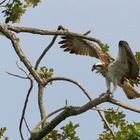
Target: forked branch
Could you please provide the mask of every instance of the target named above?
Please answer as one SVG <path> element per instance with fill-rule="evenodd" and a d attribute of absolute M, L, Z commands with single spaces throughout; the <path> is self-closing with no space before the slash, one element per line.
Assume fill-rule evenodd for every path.
<path fill-rule="evenodd" d="M 65 35 L 70 36 L 83 38 L 92 41 L 96 43 L 101 47 L 103 44 L 101 41 L 95 38 L 89 37 L 86 35 L 90 32 L 88 32 L 84 34 L 85 35 L 72 32 L 70 32 L 67 30 L 55 30 L 49 31 L 51 30 L 45 30 L 36 28 L 20 27 L 13 26 L 4 24 L 0 24 L 0 30 L 12 43 L 13 47 L 20 59 L 24 64 L 28 70 L 29 72 L 37 82 L 38 84 L 38 98 L 39 106 L 41 114 L 41 122 L 43 127 L 42 128 L 39 132 L 35 132 L 31 135 L 30 140 L 38 140 L 42 138 L 48 134 L 50 132 L 60 123 L 67 118 L 71 116 L 73 116 L 81 114 L 91 109 L 96 107 L 100 115 L 103 120 L 107 125 L 113 136 L 115 136 L 115 134 L 106 120 L 104 116 L 101 112 L 96 106 L 105 102 L 108 102 L 119 106 L 132 111 L 140 113 L 140 108 L 133 107 L 129 105 L 125 104 L 120 101 L 113 99 L 110 98 L 109 94 L 105 94 L 99 97 L 100 98 L 92 99 L 92 98 L 84 88 L 78 83 L 71 79 L 62 77 L 53 77 L 45 81 L 39 74 L 37 71 L 40 62 L 49 49 L 51 48 L 55 41 L 58 35 L 62 36 Z M 61 80 L 70 82 L 74 84 L 79 87 L 86 96 L 90 101 L 82 106 L 78 107 L 74 106 L 68 106 L 62 109 L 62 112 L 54 118 L 51 122 L 45 123 L 46 116 L 43 103 L 43 90 L 46 85 L 50 82 L 57 81 L 57 80 Z M 22 32 L 43 35 L 54 35 L 54 37 L 52 41 L 43 52 L 38 59 L 34 68 L 20 47 L 19 40 L 15 35 L 13 32 L 20 33 Z M 25 105 L 23 109 L 22 115 L 20 123 L 20 130 L 21 138 L 23 139 L 21 128 L 22 128 L 22 123 L 24 119 L 25 111 L 27 106 L 28 98 L 33 86 L 32 80 L 30 78 L 31 84 L 31 85 L 28 92 L 27 97 L 25 101 Z M 23 78 L 15 74 L 9 73 L 7 74 L 9 74 L 16 77 Z"/>
<path fill-rule="evenodd" d="M 58 81 L 58 80 L 61 81 L 59 80 L 71 82 L 72 83 L 79 87 L 90 101 L 92 100 L 92 98 L 90 94 L 82 87 L 84 86 L 82 86 L 77 82 L 72 79 L 64 77 L 55 77 L 48 79 L 45 84 L 45 85 L 49 83 L 49 82 Z M 114 137 L 115 137 L 115 133 L 107 121 L 104 115 L 104 111 L 103 113 L 99 108 L 99 107 L 96 106 L 93 108 L 97 109 L 98 112 L 102 120 L 106 125 L 110 131 L 113 136 Z"/>
<path fill-rule="evenodd" d="M 29 60 L 28 60 L 26 56 L 22 50 L 19 44 L 19 38 L 16 37 L 15 34 L 14 34 L 9 30 L 8 30 L 6 25 L 0 24 L 0 31 L 12 42 L 13 47 L 17 54 L 20 59 L 24 64 L 29 71 L 36 80 L 38 83 L 43 83 L 42 80 L 37 72 L 33 67 Z"/>
<path fill-rule="evenodd" d="M 69 106 L 63 111 L 58 115 L 50 122 L 48 123 L 47 124 L 44 129 L 43 128 L 40 132 L 34 133 L 32 134 L 29 140 L 38 140 L 44 137 L 49 133 L 60 123 L 67 118 L 71 116 L 73 116 L 81 114 L 96 106 L 101 104 L 105 102 L 109 102 L 120 106 L 126 109 L 136 112 L 140 112 L 140 108 L 135 109 L 135 107 L 133 107 L 130 105 L 125 104 L 117 100 L 111 99 L 109 94 L 107 93 L 103 95 L 98 98 L 95 99 L 90 101 L 82 106 L 79 107 L 75 106 Z"/>
<path fill-rule="evenodd" d="M 81 114 L 98 105 L 109 100 L 109 94 L 106 94 L 103 96 L 90 101 L 87 103 L 80 107 L 73 106 L 69 106 L 57 116 L 50 122 L 48 123 L 47 124 L 44 129 L 43 128 L 40 132 L 36 133 L 33 133 L 29 140 L 38 140 L 44 137 L 49 133 L 60 123 L 67 118 L 71 116 L 73 116 Z"/>

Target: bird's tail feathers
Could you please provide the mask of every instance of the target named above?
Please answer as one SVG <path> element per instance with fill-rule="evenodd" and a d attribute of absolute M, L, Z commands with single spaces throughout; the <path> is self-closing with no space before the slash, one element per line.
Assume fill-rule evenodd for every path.
<path fill-rule="evenodd" d="M 131 99 L 140 98 L 140 93 L 134 89 L 134 87 L 130 84 L 128 80 L 125 80 L 122 85 L 122 88 L 128 99 Z"/>

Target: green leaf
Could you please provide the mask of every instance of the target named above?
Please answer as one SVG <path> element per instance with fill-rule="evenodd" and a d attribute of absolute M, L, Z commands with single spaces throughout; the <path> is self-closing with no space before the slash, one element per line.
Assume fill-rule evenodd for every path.
<path fill-rule="evenodd" d="M 6 10 L 5 10 L 2 12 L 6 15 L 3 15 L 6 17 L 5 22 L 7 23 L 11 22 L 16 23 L 14 22 L 19 22 L 21 17 L 25 11 L 24 7 L 23 9 L 23 4 L 18 0 L 16 0 L 12 3 L 7 3 L 6 6 Z"/>
<path fill-rule="evenodd" d="M 15 23 L 20 21 L 22 15 L 26 12 L 27 8 L 32 6 L 33 7 L 37 6 L 40 1 L 41 3 L 41 0 L 27 0 L 23 1 L 19 0 L 15 0 L 7 2 L 6 6 L 5 4 L 5 9 L 1 12 L 4 13 L 5 21 L 5 23 L 9 23 L 10 22 Z"/>
<path fill-rule="evenodd" d="M 33 6 L 34 7 L 38 5 L 39 2 L 40 4 L 41 0 L 24 0 L 26 1 L 26 5 L 29 6 Z"/>
<path fill-rule="evenodd" d="M 101 48 L 104 52 L 108 53 L 109 49 L 109 48 L 108 44 L 102 44 Z"/>
<path fill-rule="evenodd" d="M 54 73 L 54 70 L 52 68 L 48 68 L 45 66 L 44 66 L 40 68 L 40 76 L 43 78 L 47 79 L 52 77 Z"/>
<path fill-rule="evenodd" d="M 127 124 L 129 123 L 125 120 L 125 114 L 121 111 L 116 111 L 112 112 L 105 112 L 105 116 L 108 122 L 112 127 L 116 134 L 116 136 L 114 139 L 111 133 L 107 127 L 105 127 L 105 130 L 99 135 L 99 139 L 102 140 L 140 140 L 140 124 L 138 121 L 137 123 L 135 122 L 131 124 Z M 109 108 L 108 110 L 110 110 Z"/>
<path fill-rule="evenodd" d="M 105 117 L 110 124 L 117 128 L 120 127 L 118 128 L 124 127 L 127 123 L 124 118 L 125 118 L 125 114 L 122 112 L 117 112 L 113 111 L 115 112 L 107 112 L 105 113 Z"/>
<path fill-rule="evenodd" d="M 2 127 L 4 128 L 0 128 L 0 138 L 5 138 L 3 139 L 8 140 L 9 138 L 4 136 L 4 134 L 6 131 L 7 130 L 6 127 Z"/>
<path fill-rule="evenodd" d="M 61 129 L 63 130 L 62 134 L 63 136 L 63 140 L 68 140 L 66 139 L 71 140 L 80 140 L 78 136 L 76 136 L 76 132 L 75 129 L 79 127 L 79 124 L 74 125 L 72 122 L 69 122 L 69 123 L 62 127 Z"/>

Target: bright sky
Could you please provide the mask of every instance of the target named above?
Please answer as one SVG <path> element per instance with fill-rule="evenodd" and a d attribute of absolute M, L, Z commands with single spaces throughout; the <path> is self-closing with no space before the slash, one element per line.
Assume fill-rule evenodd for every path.
<path fill-rule="evenodd" d="M 21 22 L 17 25 L 41 28 L 50 30 L 55 29 L 60 25 L 63 25 L 71 31 L 79 33 L 84 33 L 89 30 L 92 30 L 91 36 L 99 39 L 110 46 L 110 53 L 113 57 L 117 57 L 118 47 L 118 40 L 126 40 L 130 45 L 133 51 L 140 51 L 139 45 L 140 29 L 139 27 L 140 23 L 140 0 L 119 0 L 115 1 L 109 0 L 105 1 L 97 0 L 72 0 L 68 1 L 64 0 L 45 0 L 38 7 L 31 9 L 22 17 Z M 27 81 L 10 76 L 4 72 L 6 71 L 23 75 L 23 74 L 16 66 L 16 62 L 25 69 L 13 49 L 11 44 L 7 38 L 1 36 L 0 64 L 1 64 L 0 71 L 1 79 L 0 77 L 1 89 L 0 108 L 1 112 L 0 119 L 0 126 L 2 127 L 7 126 L 7 136 L 9 136 L 11 140 L 19 140 L 19 133 L 18 128 L 21 115 L 21 110 L 23 107 L 25 97 L 29 86 Z M 54 68 L 55 72 L 55 76 L 60 76 L 72 78 L 82 84 L 87 91 L 94 97 L 97 97 L 106 90 L 104 78 L 96 74 L 91 72 L 91 66 L 99 60 L 93 58 L 71 55 L 62 51 L 57 43 L 56 43 L 46 56 L 41 64 L 43 66 Z M 68 101 L 68 105 L 81 105 L 87 102 L 87 99 L 79 89 L 70 83 L 62 82 L 56 82 L 45 89 L 45 98 L 44 96 L 46 111 L 48 113 L 64 106 L 66 98 Z M 58 128 L 70 121 L 76 123 L 80 123 L 80 128 L 77 129 L 77 133 L 80 137 L 81 140 L 95 140 L 102 131 L 103 127 L 101 120 L 97 112 L 93 111 L 89 111 L 79 116 L 69 118 L 59 125 Z M 34 65 L 39 55 L 49 42 L 50 37 L 26 34 L 18 34 L 21 40 L 21 47 Z M 28 110 L 26 117 L 30 127 L 33 128 L 36 123 L 39 122 L 39 114 L 37 102 L 37 91 L 35 87 L 29 101 Z M 119 87 L 115 94 L 115 98 L 135 106 L 140 107 L 139 103 L 140 99 L 132 100 L 134 101 L 128 100 L 120 88 Z M 139 114 L 124 110 L 127 115 L 127 119 L 131 122 L 136 121 L 140 121 Z M 105 103 L 100 107 L 105 108 L 118 107 L 111 104 Z M 2 15 L 0 17 L 1 22 L 4 22 Z M 28 137 L 26 128 L 24 135 Z"/>

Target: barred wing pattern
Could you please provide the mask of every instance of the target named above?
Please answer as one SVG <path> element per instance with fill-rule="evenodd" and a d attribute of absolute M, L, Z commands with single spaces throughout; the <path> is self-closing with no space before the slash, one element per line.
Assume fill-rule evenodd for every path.
<path fill-rule="evenodd" d="M 110 59 L 109 56 L 98 47 L 94 44 L 87 40 L 76 37 L 69 36 L 60 37 L 63 39 L 58 43 L 62 45 L 60 47 L 64 49 L 65 52 L 70 52 L 68 53 L 79 55 L 83 55 L 97 58 L 101 60 L 101 61 L 106 63 L 110 63 Z"/>

